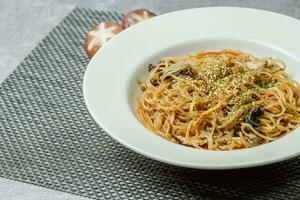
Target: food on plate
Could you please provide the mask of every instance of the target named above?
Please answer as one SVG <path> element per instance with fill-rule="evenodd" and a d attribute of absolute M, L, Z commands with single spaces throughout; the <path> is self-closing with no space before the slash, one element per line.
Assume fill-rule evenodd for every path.
<path fill-rule="evenodd" d="M 218 150 L 229 150 L 253 147 L 274 141 L 286 135 L 299 126 L 300 122 L 300 85 L 296 81 L 289 79 L 285 71 L 285 63 L 279 59 L 271 58 L 259 58 L 244 52 L 233 50 L 225 50 L 216 52 L 203 52 L 186 55 L 182 57 L 164 57 L 156 64 L 148 64 L 149 76 L 145 81 L 138 81 L 142 94 L 137 97 L 136 115 L 146 128 L 164 138 L 176 143 L 201 149 Z"/>
<path fill-rule="evenodd" d="M 108 22 L 103 22 L 97 25 L 91 29 L 88 33 L 86 37 L 85 44 L 85 50 L 89 58 L 92 58 L 97 51 L 109 40 L 114 36 L 123 30 L 124 30 L 122 26 L 113 22 L 107 21 Z"/>
<path fill-rule="evenodd" d="M 127 28 L 133 25 L 145 20 L 156 16 L 156 14 L 146 9 L 137 9 L 139 10 L 134 10 L 126 14 L 123 20 L 123 27 L 126 28 Z"/>

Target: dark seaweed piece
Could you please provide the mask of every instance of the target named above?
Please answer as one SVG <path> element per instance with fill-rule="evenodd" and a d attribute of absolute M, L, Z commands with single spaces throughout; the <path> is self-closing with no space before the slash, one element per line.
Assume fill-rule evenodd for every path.
<path fill-rule="evenodd" d="M 230 112 L 230 111 L 226 106 L 223 110 L 226 115 Z"/>
<path fill-rule="evenodd" d="M 148 66 L 148 70 L 149 72 L 153 70 L 156 66 L 150 63 Z"/>
<path fill-rule="evenodd" d="M 175 76 L 180 76 L 178 75 L 185 76 L 191 76 L 192 78 L 193 74 L 191 67 L 187 67 L 185 68 L 184 68 L 180 70 L 173 73 Z"/>
<path fill-rule="evenodd" d="M 254 109 L 250 111 L 249 115 L 245 118 L 245 122 L 251 125 L 253 128 L 258 129 L 260 126 L 260 119 L 258 117 L 263 114 L 263 109 L 260 107 L 255 107 Z"/>
<path fill-rule="evenodd" d="M 285 69 L 281 68 L 277 70 L 276 70 L 270 74 L 274 74 L 280 71 L 283 71 Z"/>
<path fill-rule="evenodd" d="M 267 89 L 273 87 L 274 83 L 274 81 L 270 78 L 266 78 L 262 79 L 257 79 L 255 82 L 255 84 L 262 88 Z"/>

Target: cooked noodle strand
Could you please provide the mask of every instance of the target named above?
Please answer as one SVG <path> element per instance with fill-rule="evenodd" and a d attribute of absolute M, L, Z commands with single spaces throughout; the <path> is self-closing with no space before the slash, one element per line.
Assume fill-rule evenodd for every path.
<path fill-rule="evenodd" d="M 230 50 L 225 50 L 218 52 L 206 52 L 191 54 L 181 57 L 167 57 L 160 60 L 158 64 L 151 66 L 148 79 L 144 82 L 138 81 L 143 94 L 138 96 L 136 113 L 139 119 L 147 129 L 173 142 L 193 147 L 214 150 L 228 150 L 246 148 L 255 146 L 273 141 L 285 135 L 300 125 L 300 86 L 296 81 L 290 80 L 285 72 L 285 65 L 281 60 L 270 58 L 258 58 L 242 52 Z"/>

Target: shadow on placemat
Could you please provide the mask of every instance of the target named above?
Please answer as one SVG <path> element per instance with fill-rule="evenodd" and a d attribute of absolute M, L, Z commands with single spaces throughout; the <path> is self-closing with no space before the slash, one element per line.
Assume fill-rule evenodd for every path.
<path fill-rule="evenodd" d="M 300 163 L 299 157 L 279 164 L 249 169 L 238 170 L 216 171 L 194 170 L 166 165 L 143 157 L 125 148 L 113 140 L 92 120 L 85 107 L 82 94 L 82 79 L 88 60 L 84 52 L 83 45 L 86 32 L 95 24 L 105 20 L 120 21 L 121 15 L 117 13 L 99 11 L 77 8 L 70 13 L 31 53 L 8 78 L 0 85 L 0 176 L 7 178 L 97 199 L 300 199 Z"/>

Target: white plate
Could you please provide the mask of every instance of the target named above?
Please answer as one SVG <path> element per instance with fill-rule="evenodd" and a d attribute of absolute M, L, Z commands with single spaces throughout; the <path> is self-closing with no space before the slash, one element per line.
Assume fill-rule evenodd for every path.
<path fill-rule="evenodd" d="M 257 56 L 270 56 L 280 58 L 288 64 L 288 72 L 292 79 L 300 80 L 299 60 L 300 54 L 300 21 L 294 18 L 266 11 L 243 8 L 221 7 L 213 7 L 211 8 L 199 8 L 174 12 L 156 17 L 136 25 L 124 31 L 115 37 L 96 54 L 90 62 L 85 73 L 83 88 L 84 96 L 88 109 L 95 120 L 108 134 L 122 144 L 134 151 L 153 159 L 178 166 L 207 169 L 220 169 L 239 168 L 263 165 L 280 161 L 299 155 L 300 151 L 300 128 L 281 139 L 268 144 L 252 148 L 232 151 L 216 151 L 200 150 L 172 143 L 146 130 L 134 115 L 135 100 L 138 89 L 135 79 L 139 78 L 143 79 L 147 74 L 147 63 L 156 61 L 161 57 L 169 55 L 181 55 L 202 50 L 210 50 L 235 49 L 251 53 Z"/>

